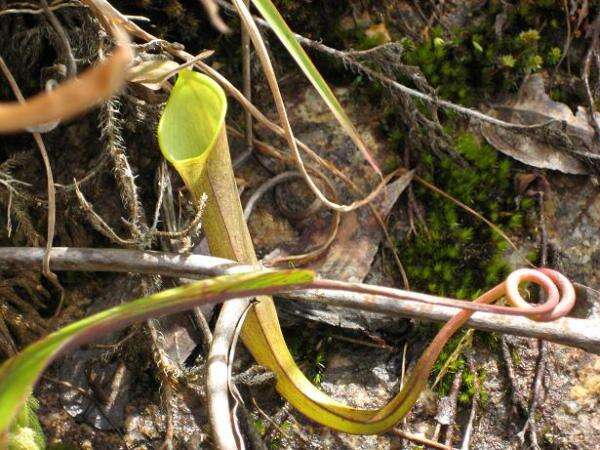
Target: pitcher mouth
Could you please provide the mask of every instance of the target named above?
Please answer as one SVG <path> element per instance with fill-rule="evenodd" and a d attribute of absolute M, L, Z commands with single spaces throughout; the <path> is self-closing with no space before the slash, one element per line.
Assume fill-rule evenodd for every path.
<path fill-rule="evenodd" d="M 224 125 L 227 108 L 227 100 L 224 92 L 220 85 L 208 76 L 191 70 L 185 70 L 180 72 L 164 110 L 158 125 L 158 140 L 161 151 L 166 160 L 174 164 L 184 164 L 205 156 L 213 148 L 221 130 Z"/>

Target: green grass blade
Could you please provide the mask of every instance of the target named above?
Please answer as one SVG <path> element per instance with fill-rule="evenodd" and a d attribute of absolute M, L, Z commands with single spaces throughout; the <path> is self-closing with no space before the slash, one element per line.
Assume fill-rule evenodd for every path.
<path fill-rule="evenodd" d="M 368 149 L 350 120 L 343 108 L 326 82 L 302 47 L 295 38 L 293 33 L 283 18 L 270 0 L 252 0 L 253 3 L 270 26 L 304 73 L 316 89 L 336 118 L 363 154 L 365 158 L 377 173 L 381 174 L 380 169 L 370 154 Z"/>
<path fill-rule="evenodd" d="M 15 356 L 4 362 L 0 368 L 0 448 L 6 439 L 11 426 L 31 394 L 35 383 L 43 371 L 58 355 L 84 343 L 89 342 L 103 335 L 123 328 L 134 322 L 149 318 L 190 309 L 198 304 L 285 290 L 291 286 L 309 284 L 314 278 L 314 272 L 307 270 L 282 270 L 278 271 L 264 271 L 242 274 L 222 276 L 171 289 L 132 301 L 104 311 L 71 324 L 51 334 L 31 345 Z"/>

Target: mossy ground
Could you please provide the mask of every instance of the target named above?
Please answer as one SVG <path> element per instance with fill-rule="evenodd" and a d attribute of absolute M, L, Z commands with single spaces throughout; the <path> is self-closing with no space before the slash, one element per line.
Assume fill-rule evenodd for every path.
<path fill-rule="evenodd" d="M 476 106 L 482 99 L 491 100 L 499 93 L 509 94 L 516 91 L 525 75 L 539 71 L 552 71 L 560 59 L 565 38 L 562 2 L 547 0 L 536 2 L 522 2 L 516 7 L 505 10 L 502 1 L 488 1 L 466 27 L 449 31 L 436 26 L 426 32 L 420 42 L 401 38 L 404 51 L 402 63 L 417 66 L 439 96 L 469 106 Z M 415 184 L 415 199 L 423 212 L 424 222 L 417 221 L 417 234 L 400 233 L 397 237 L 397 247 L 413 290 L 463 299 L 473 299 L 505 278 L 511 270 L 505 257 L 510 245 L 486 224 L 447 199 L 421 185 Z M 416 167 L 419 175 L 491 221 L 509 235 L 518 239 L 529 234 L 528 218 L 533 217 L 534 200 L 519 198 L 514 186 L 514 175 L 525 169 L 513 160 L 502 155 L 466 126 L 466 122 L 447 111 L 440 111 L 449 140 L 459 157 L 432 152 L 426 148 L 412 152 L 412 167 Z M 379 36 L 366 33 L 368 26 L 356 22 L 355 29 L 333 27 L 327 42 L 332 45 L 339 42 L 356 49 L 368 49 L 380 44 Z M 451 360 L 437 389 L 442 395 L 448 393 L 455 371 L 463 370 L 463 386 L 459 399 L 467 402 L 475 390 L 476 381 L 486 374 L 469 372 L 464 355 Z M 395 106 L 388 103 L 381 127 L 382 135 L 402 154 L 410 138 Z M 386 90 L 358 75 L 352 85 L 367 101 L 385 104 Z M 320 368 L 326 357 L 326 349 L 315 354 L 300 351 L 295 354 L 309 367 L 310 376 L 320 381 Z M 460 332 L 445 348 L 435 366 L 432 378 L 442 369 L 464 335 Z M 487 345 L 497 345 L 498 336 L 487 333 L 476 333 L 467 347 L 483 342 Z M 420 338 L 430 338 L 437 329 L 437 325 L 419 325 L 416 329 Z M 506 13 L 500 32 L 495 25 L 498 15 Z M 525 256 L 535 262 L 535 252 Z M 299 336 L 303 346 L 309 336 Z M 416 104 L 425 113 L 424 104 Z"/>
<path fill-rule="evenodd" d="M 561 58 L 565 38 L 562 2 L 546 0 L 537 2 L 521 2 L 515 7 L 507 8 L 499 1 L 488 1 L 466 27 L 452 30 L 435 27 L 427 31 L 421 41 L 416 42 L 406 38 L 401 40 L 404 50 L 402 62 L 418 67 L 439 96 L 469 106 L 477 106 L 484 100 L 494 100 L 499 93 L 509 94 L 516 91 L 525 75 L 539 71 L 552 72 Z M 415 198 L 423 213 L 424 221 L 417 222 L 417 234 L 401 233 L 398 237 L 397 246 L 413 290 L 464 299 L 473 299 L 505 278 L 510 269 L 505 257 L 510 245 L 486 224 L 455 204 L 421 185 L 415 184 Z M 441 111 L 445 130 L 459 158 L 424 149 L 413 150 L 411 159 L 420 176 L 487 218 L 509 235 L 518 239 L 529 234 L 532 227 L 527 221 L 533 216 L 534 200 L 526 198 L 520 200 L 514 187 L 515 174 L 525 169 L 511 159 L 503 156 L 467 127 L 465 122 L 448 111 Z M 464 357 L 460 356 L 449 363 L 447 375 L 438 386 L 441 394 L 447 393 L 456 370 L 464 370 L 463 383 L 460 399 L 467 400 L 474 391 L 475 379 L 484 375 L 468 371 Z M 381 129 L 401 154 L 409 144 L 405 124 L 399 123 L 397 107 L 389 106 Z M 435 366 L 432 376 L 436 376 L 452 354 L 462 336 L 462 332 L 447 345 Z M 385 92 L 360 77 L 355 85 L 370 98 L 382 99 Z M 354 47 L 363 49 L 377 45 L 360 29 L 345 35 L 356 40 Z M 495 345 L 498 337 L 487 333 L 475 333 L 474 342 L 485 341 L 485 345 Z M 421 324 L 417 329 L 422 337 L 431 336 L 439 327 Z M 504 23 L 499 29 L 496 22 L 502 13 Z M 537 256 L 534 252 L 526 257 L 534 263 Z M 552 93 L 557 98 L 558 88 Z"/>
<path fill-rule="evenodd" d="M 473 299 L 484 290 L 499 282 L 508 274 L 509 268 L 503 255 L 510 245 L 486 224 L 452 202 L 419 184 L 415 189 L 415 195 L 424 212 L 425 222 L 417 224 L 418 232 L 410 235 L 398 242 L 398 248 L 407 266 L 407 273 L 414 288 L 443 296 L 452 296 L 464 299 Z M 522 232 L 526 212 L 534 204 L 529 198 L 517 203 L 513 183 L 513 163 L 486 143 L 482 142 L 472 133 L 462 132 L 455 139 L 455 150 L 468 164 L 463 166 L 452 157 L 435 158 L 430 154 L 421 155 L 419 167 L 421 176 L 447 193 L 478 212 L 509 234 Z"/>
<path fill-rule="evenodd" d="M 398 243 L 398 250 L 401 256 L 413 289 L 438 295 L 464 299 L 473 299 L 505 278 L 511 270 L 505 258 L 509 244 L 486 224 L 447 199 L 421 185 L 415 187 L 415 196 L 418 203 L 423 208 L 425 221 L 417 225 L 417 234 L 405 235 Z M 517 194 L 514 189 L 515 164 L 470 132 L 460 132 L 454 139 L 455 149 L 468 165 L 459 164 L 454 157 L 435 158 L 428 154 L 421 155 L 419 167 L 421 176 L 493 222 L 509 235 L 515 236 L 527 234 L 526 219 L 535 203 L 527 198 L 517 202 Z M 465 400 L 474 389 L 474 380 L 477 375 L 466 370 L 466 362 L 463 356 L 459 356 L 448 367 L 447 374 L 439 385 L 440 394 L 446 394 L 452 382 L 452 374 L 459 370 L 464 370 L 461 399 Z M 445 348 L 434 368 L 432 376 L 436 376 L 452 354 L 464 332 L 458 334 Z M 492 334 L 479 332 L 475 334 L 475 341 L 483 341 L 487 344 L 492 344 L 498 339 Z M 421 325 L 418 330 L 424 335 L 430 335 L 439 327 L 430 325 Z M 529 258 L 535 261 L 536 254 L 529 254 Z"/>
<path fill-rule="evenodd" d="M 484 3 L 480 8 L 470 10 L 469 15 L 461 19 L 463 25 L 445 28 L 439 25 L 423 29 L 421 39 L 417 41 L 407 37 L 391 23 L 387 24 L 393 40 L 401 42 L 404 48 L 403 63 L 418 66 L 440 97 L 467 105 L 477 104 L 483 99 L 488 100 L 493 98 L 500 92 L 509 93 L 517 90 L 523 77 L 529 73 L 543 71 L 553 72 L 562 57 L 567 36 L 565 23 L 564 2 L 558 0 L 522 1 L 513 6 L 501 1 L 492 0 Z M 354 48 L 361 49 L 371 48 L 381 43 L 373 34 L 366 33 L 366 26 L 354 29 L 339 31 L 339 35 Z M 585 42 L 580 32 L 575 31 L 571 37 L 573 45 L 577 46 Z M 551 94 L 565 102 L 564 91 L 555 84 Z M 570 64 L 577 68 L 582 52 L 572 52 Z M 570 92 L 569 101 L 582 103 L 583 97 L 579 98 L 576 92 Z"/>

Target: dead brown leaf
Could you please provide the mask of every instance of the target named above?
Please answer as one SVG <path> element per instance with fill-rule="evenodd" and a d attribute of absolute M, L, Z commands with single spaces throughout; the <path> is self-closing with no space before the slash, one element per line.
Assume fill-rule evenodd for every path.
<path fill-rule="evenodd" d="M 383 235 L 382 229 L 369 208 L 364 207 L 344 214 L 341 219 L 336 237 L 329 247 L 325 257 L 317 260 L 307 266 L 315 270 L 323 277 L 353 282 L 362 282 L 369 271 Z M 283 248 L 278 248 L 265 257 L 263 263 L 268 264 L 270 260 L 277 259 L 290 254 L 300 253 L 323 242 L 328 231 L 327 226 L 316 227 L 310 229 L 295 242 Z M 387 186 L 385 190 L 373 200 L 372 204 L 381 217 L 386 218 L 401 194 L 409 184 L 413 176 L 413 171 L 404 174 L 397 180 Z"/>
<path fill-rule="evenodd" d="M 566 104 L 552 100 L 544 90 L 544 78 L 539 74 L 534 74 L 525 79 L 517 95 L 501 105 L 495 105 L 489 113 L 503 120 L 527 125 L 552 120 L 561 121 L 565 126 L 565 132 L 575 148 L 583 153 L 600 155 L 600 145 L 592 127 L 589 123 L 586 109 L 580 106 L 575 115 Z M 486 123 L 481 126 L 483 135 L 490 144 L 500 151 L 528 165 L 540 168 L 556 170 L 571 174 L 584 174 L 588 171 L 584 164 L 569 151 L 567 146 L 554 136 L 541 130 L 536 134 L 497 127 Z"/>
<path fill-rule="evenodd" d="M 126 68 L 132 58 L 132 51 L 128 43 L 128 39 L 124 32 L 118 32 L 118 41 L 125 43 L 117 45 L 111 55 L 100 64 L 86 71 L 80 76 L 74 78 L 60 85 L 56 89 L 37 94 L 23 103 L 18 102 L 0 103 L 0 134 L 22 131 L 55 122 L 70 119 L 96 105 L 109 97 L 123 85 L 127 72 Z"/>
<path fill-rule="evenodd" d="M 138 83 L 152 90 L 160 90 L 164 81 L 168 75 L 176 71 L 180 65 L 174 61 L 170 60 L 151 60 L 149 61 L 142 61 L 129 69 L 129 74 L 128 81 L 132 83 Z"/>

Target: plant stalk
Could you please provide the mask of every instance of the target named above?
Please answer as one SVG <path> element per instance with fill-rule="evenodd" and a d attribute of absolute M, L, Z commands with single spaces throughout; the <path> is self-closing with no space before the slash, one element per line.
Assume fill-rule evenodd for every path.
<path fill-rule="evenodd" d="M 174 253 L 120 249 L 103 249 L 54 247 L 51 252 L 51 269 L 57 271 L 130 272 L 189 278 L 199 278 L 246 272 L 252 271 L 252 266 L 240 264 L 227 259 L 200 255 L 183 255 Z M 600 320 L 567 317 L 551 322 L 537 322 L 521 317 L 490 313 L 476 313 L 466 322 L 465 327 L 526 337 L 541 338 L 560 344 L 580 348 L 594 354 L 600 354 Z M 309 289 L 280 295 L 284 298 L 306 302 L 318 303 L 359 310 L 367 310 L 378 313 L 435 322 L 446 322 L 456 313 L 457 309 L 445 306 L 435 306 L 408 301 L 401 301 L 381 296 L 358 293 L 320 289 Z M 28 247 L 0 247 L 0 267 L 38 267 L 44 256 L 44 249 Z"/>

